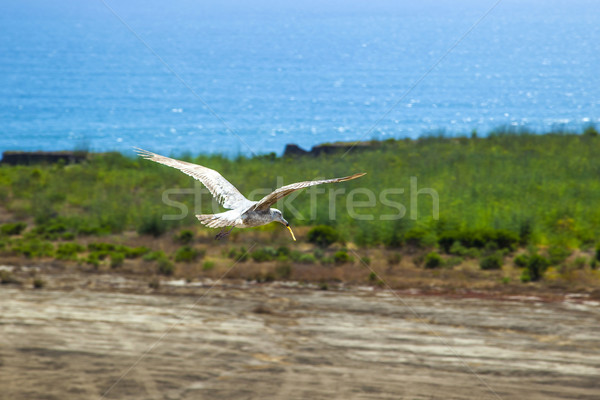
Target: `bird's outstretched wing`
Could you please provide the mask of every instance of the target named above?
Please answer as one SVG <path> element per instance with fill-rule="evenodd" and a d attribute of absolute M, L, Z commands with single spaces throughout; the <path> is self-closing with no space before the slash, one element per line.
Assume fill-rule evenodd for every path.
<path fill-rule="evenodd" d="M 228 181 L 220 174 L 216 171 L 199 165 L 186 162 L 159 155 L 151 152 L 136 148 L 136 152 L 142 157 L 149 160 L 175 168 L 192 177 L 202 182 L 219 203 L 225 208 L 234 209 L 242 206 L 250 202 Z"/>
<path fill-rule="evenodd" d="M 358 173 L 351 176 L 330 179 L 310 181 L 299 182 L 284 186 L 277 189 L 264 197 L 249 209 L 254 210 L 264 210 L 268 209 L 280 199 L 297 190 L 316 185 L 330 183 L 341 182 L 355 179 L 367 174 L 365 173 Z"/>

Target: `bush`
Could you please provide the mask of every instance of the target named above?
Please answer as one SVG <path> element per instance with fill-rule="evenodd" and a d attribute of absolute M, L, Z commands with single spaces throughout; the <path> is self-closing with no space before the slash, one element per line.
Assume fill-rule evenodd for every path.
<path fill-rule="evenodd" d="M 92 242 L 87 245 L 89 251 L 106 252 L 110 252 L 115 250 L 116 249 L 115 245 L 108 243 L 98 243 Z"/>
<path fill-rule="evenodd" d="M 146 261 L 154 261 L 167 258 L 165 253 L 161 250 L 157 251 L 153 251 L 148 253 L 143 256 L 143 260 Z"/>
<path fill-rule="evenodd" d="M 529 257 L 525 254 L 520 254 L 514 258 L 514 264 L 519 267 L 522 268 L 526 267 L 529 261 Z"/>
<path fill-rule="evenodd" d="M 250 255 L 252 259 L 256 262 L 265 262 L 274 260 L 277 256 L 277 251 L 276 251 L 271 247 L 264 247 L 264 248 L 253 251 Z"/>
<path fill-rule="evenodd" d="M 297 261 L 298 262 L 302 264 L 315 264 L 317 260 L 312 254 L 301 254 Z"/>
<path fill-rule="evenodd" d="M 23 254 L 25 257 L 30 258 L 51 257 L 54 252 L 54 247 L 52 243 L 44 241 L 37 239 L 32 239 L 30 240 L 21 240 L 16 243 L 12 248 L 13 251 L 17 253 Z"/>
<path fill-rule="evenodd" d="M 307 237 L 308 241 L 317 245 L 323 248 L 325 248 L 338 241 L 340 241 L 340 236 L 337 231 L 333 228 L 329 226 L 325 225 L 318 225 L 308 231 Z"/>
<path fill-rule="evenodd" d="M 174 237 L 175 241 L 182 244 L 187 244 L 191 243 L 194 237 L 194 233 L 190 230 L 183 230 L 180 232 Z"/>
<path fill-rule="evenodd" d="M 600 242 L 596 247 L 595 259 L 598 261 L 600 261 Z"/>
<path fill-rule="evenodd" d="M 439 238 L 438 243 L 446 253 L 451 253 L 452 249 L 456 242 L 466 248 L 473 248 L 482 249 L 487 247 L 492 248 L 513 250 L 519 244 L 520 240 L 519 236 L 515 233 L 504 230 L 465 230 L 461 231 L 448 231 L 443 233 Z"/>
<path fill-rule="evenodd" d="M 362 263 L 368 266 L 371 264 L 371 259 L 369 257 L 365 256 L 366 257 L 361 257 L 361 259 L 360 259 Z"/>
<path fill-rule="evenodd" d="M 276 254 L 279 257 L 283 256 L 288 257 L 289 257 L 291 252 L 290 248 L 286 246 L 281 246 L 277 249 Z"/>
<path fill-rule="evenodd" d="M 170 276 L 174 274 L 174 272 L 175 268 L 173 263 L 169 260 L 165 258 L 162 258 L 158 260 L 158 262 L 157 269 L 159 274 Z"/>
<path fill-rule="evenodd" d="M 16 223 L 11 223 L 5 224 L 0 227 L 0 233 L 4 235 L 18 235 L 22 233 L 26 228 L 27 224 L 23 222 L 18 222 Z"/>
<path fill-rule="evenodd" d="M 124 260 L 126 256 L 122 253 L 118 252 L 112 252 L 110 256 L 110 264 L 111 268 L 117 268 L 123 265 Z"/>
<path fill-rule="evenodd" d="M 75 259 L 78 253 L 83 251 L 86 249 L 77 243 L 60 243 L 56 251 L 56 258 L 60 260 L 70 260 Z"/>
<path fill-rule="evenodd" d="M 432 269 L 440 267 L 443 263 L 443 260 L 441 256 L 436 252 L 429 252 L 425 257 L 424 264 L 425 262 L 424 267 L 428 269 Z"/>
<path fill-rule="evenodd" d="M 167 225 L 165 221 L 163 221 L 161 216 L 157 214 L 144 214 L 144 215 L 137 229 L 138 234 L 151 235 L 155 237 L 159 237 L 167 231 Z"/>
<path fill-rule="evenodd" d="M 348 255 L 349 254 L 345 251 L 341 250 L 336 252 L 333 256 L 333 261 L 334 259 L 335 264 L 344 264 L 349 263 L 353 261 L 352 257 Z"/>
<path fill-rule="evenodd" d="M 377 280 L 377 276 L 375 272 L 370 272 L 369 277 L 368 275 L 368 280 L 371 282 L 375 282 Z"/>
<path fill-rule="evenodd" d="M 123 253 L 124 253 L 125 257 L 129 259 L 132 259 L 137 258 L 143 256 L 149 252 L 150 251 L 147 247 L 143 246 L 132 248 L 130 248 L 123 246 L 123 248 L 118 250 Z"/>
<path fill-rule="evenodd" d="M 36 289 L 40 289 L 44 287 L 45 285 L 45 281 L 42 279 L 38 277 L 39 278 L 34 278 L 33 283 L 33 287 Z"/>
<path fill-rule="evenodd" d="M 480 268 L 483 270 L 496 270 L 501 269 L 503 260 L 501 254 L 497 253 L 493 254 L 485 257 L 481 259 L 480 264 Z"/>
<path fill-rule="evenodd" d="M 545 271 L 550 265 L 550 261 L 546 258 L 542 256 L 537 254 L 532 254 L 529 258 L 528 262 L 521 276 L 521 280 L 524 282 L 535 281 L 541 279 Z"/>
<path fill-rule="evenodd" d="M 200 251 L 188 245 L 180 247 L 175 253 L 175 257 L 174 258 L 176 262 L 193 262 L 198 258 L 204 255 L 204 251 Z"/>
<path fill-rule="evenodd" d="M 203 262 L 202 268 L 205 272 L 206 271 L 214 269 L 215 265 L 215 262 L 213 261 L 207 260 Z"/>
<path fill-rule="evenodd" d="M 428 232 L 423 229 L 419 228 L 413 228 L 407 232 L 404 236 L 404 241 L 409 245 L 415 247 L 424 247 L 429 244 L 427 238 Z"/>

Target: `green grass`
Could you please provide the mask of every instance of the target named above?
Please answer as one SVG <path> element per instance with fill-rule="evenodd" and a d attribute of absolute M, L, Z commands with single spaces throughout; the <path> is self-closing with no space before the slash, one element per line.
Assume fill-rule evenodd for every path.
<path fill-rule="evenodd" d="M 546 135 L 498 133 L 485 138 L 451 138 L 433 137 L 416 140 L 387 141 L 371 150 L 351 152 L 343 158 L 339 155 L 285 158 L 265 157 L 227 159 L 221 156 L 200 156 L 191 160 L 219 171 L 246 195 L 258 188 L 274 189 L 277 183 L 277 174 L 281 174 L 280 182 L 284 184 L 313 178 L 343 176 L 358 172 L 368 172 L 366 176 L 354 181 L 319 187 L 326 192 L 320 195 L 314 187 L 288 200 L 297 213 L 285 206 L 281 207 L 287 220 L 293 225 L 326 225 L 335 229 L 342 241 L 352 241 L 364 246 L 383 244 L 390 246 L 411 245 L 428 247 L 452 233 L 457 239 L 443 243 L 449 253 L 455 241 L 467 248 L 470 244 L 468 234 L 479 233 L 488 238 L 500 229 L 512 248 L 519 239 L 519 244 L 560 245 L 568 248 L 591 247 L 600 239 L 600 209 L 597 205 L 600 194 L 600 136 L 554 133 Z M 94 156 L 86 163 L 74 165 L 0 166 L 0 191 L 3 205 L 19 219 L 34 218 L 35 226 L 24 233 L 44 240 L 85 235 L 98 235 L 133 230 L 145 235 L 159 236 L 183 227 L 199 227 L 194 213 L 212 213 L 211 196 L 189 177 L 176 170 L 146 161 L 112 153 Z M 374 205 L 347 210 L 347 194 L 356 188 L 367 188 L 375 194 Z M 163 215 L 178 215 L 180 209 L 162 203 L 164 190 L 193 189 L 198 194 L 170 194 L 169 199 L 183 204 L 190 212 L 183 219 L 164 219 Z M 432 188 L 439 194 L 439 220 L 433 213 L 431 195 L 418 194 L 416 207 L 410 200 L 416 189 Z M 52 253 L 47 245 L 37 243 L 33 249 L 21 248 L 23 254 Z M 380 197 L 383 190 L 391 188 L 405 190 L 387 194 L 387 198 Z M 367 202 L 369 195 L 357 193 L 354 200 Z M 310 208 L 311 192 L 317 199 L 315 209 Z M 334 189 L 346 191 L 334 197 L 329 194 Z M 406 215 L 401 219 L 389 219 L 400 212 Z M 8 234 L 17 233 L 18 229 L 6 228 Z M 336 205 L 335 212 L 330 214 L 331 204 Z"/>

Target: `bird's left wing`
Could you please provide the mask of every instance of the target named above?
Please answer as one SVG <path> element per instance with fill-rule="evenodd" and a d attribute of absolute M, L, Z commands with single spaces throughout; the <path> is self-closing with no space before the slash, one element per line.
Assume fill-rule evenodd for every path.
<path fill-rule="evenodd" d="M 249 209 L 254 210 L 264 210 L 268 209 L 280 199 L 297 190 L 312 186 L 321 184 L 341 182 L 355 179 L 365 175 L 367 173 L 358 173 L 351 176 L 330 179 L 309 181 L 299 182 L 284 186 L 277 189 L 264 197 Z"/>
<path fill-rule="evenodd" d="M 142 157 L 149 160 L 175 168 L 188 175 L 198 180 L 203 183 L 219 203 L 226 208 L 233 209 L 240 207 L 250 202 L 237 189 L 218 172 L 203 166 L 182 161 L 159 155 L 151 152 L 136 148 L 136 152 Z"/>

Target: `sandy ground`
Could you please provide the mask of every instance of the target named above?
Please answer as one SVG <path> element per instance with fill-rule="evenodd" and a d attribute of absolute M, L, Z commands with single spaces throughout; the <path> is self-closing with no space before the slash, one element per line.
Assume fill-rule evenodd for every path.
<path fill-rule="evenodd" d="M 516 300 L 462 299 L 373 291 L 367 288 L 327 291 L 276 284 L 267 285 L 233 284 L 210 287 L 209 283 L 191 285 L 173 281 L 171 294 L 100 290 L 88 287 L 71 290 L 28 289 L 7 285 L 0 286 L 0 398 L 9 399 L 449 399 L 600 399 L 600 304 L 576 296 L 560 302 L 543 302 L 533 298 Z"/>

